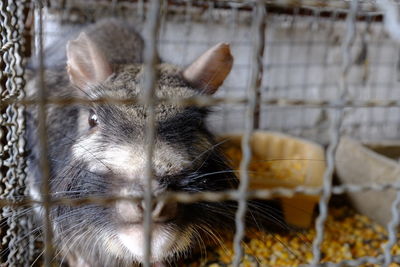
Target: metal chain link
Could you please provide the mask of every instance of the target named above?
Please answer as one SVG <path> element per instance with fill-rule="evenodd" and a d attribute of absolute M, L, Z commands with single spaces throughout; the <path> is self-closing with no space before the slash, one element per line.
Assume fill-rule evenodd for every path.
<path fill-rule="evenodd" d="M 28 1 L 22 0 L 8 0 L 0 2 L 0 13 L 1 19 L 0 28 L 1 32 L 0 51 L 0 64 L 2 67 L 0 71 L 1 92 L 1 99 L 12 97 L 16 99 L 22 99 L 25 95 L 23 89 L 25 84 L 24 73 L 24 64 L 25 62 L 23 54 L 24 36 L 24 9 Z M 0 157 L 1 155 L 0 172 L 0 199 L 6 199 L 12 201 L 17 201 L 27 195 L 27 188 L 25 184 L 25 176 L 24 142 L 23 138 L 25 129 L 24 124 L 24 108 L 21 104 L 13 103 L 1 108 Z M 28 264 L 32 259 L 34 255 L 34 240 L 32 235 L 27 235 L 33 228 L 29 208 L 23 207 L 4 207 L 1 209 L 0 220 L 1 226 L 0 263 L 5 260 L 8 266 L 23 266 Z"/>

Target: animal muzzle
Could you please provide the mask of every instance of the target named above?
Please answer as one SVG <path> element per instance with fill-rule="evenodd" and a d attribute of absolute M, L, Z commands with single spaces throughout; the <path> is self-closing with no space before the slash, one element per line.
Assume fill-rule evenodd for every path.
<path fill-rule="evenodd" d="M 129 223 L 134 224 L 143 223 L 144 215 L 147 209 L 150 209 L 151 214 L 153 222 L 158 223 L 165 223 L 169 221 L 174 219 L 177 215 L 178 211 L 178 203 L 173 201 L 169 202 L 161 201 L 154 199 L 148 208 L 144 200 L 137 200 L 132 201 L 124 200 L 118 201 L 116 205 L 117 216 L 121 219 L 123 223 Z"/>

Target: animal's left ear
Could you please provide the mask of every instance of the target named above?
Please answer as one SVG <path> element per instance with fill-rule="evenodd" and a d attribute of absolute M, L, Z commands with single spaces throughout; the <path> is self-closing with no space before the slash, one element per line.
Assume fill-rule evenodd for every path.
<path fill-rule="evenodd" d="M 219 87 L 224 81 L 227 76 L 230 72 L 233 64 L 233 58 L 231 54 L 229 45 L 225 43 L 220 43 L 213 47 L 208 50 L 197 59 L 189 66 L 183 71 L 183 76 L 186 81 L 194 87 L 199 89 L 203 93 L 208 94 L 212 94 L 216 92 Z"/>
<path fill-rule="evenodd" d="M 95 42 L 85 33 L 81 33 L 76 40 L 69 41 L 67 45 L 67 67 L 70 79 L 71 82 L 82 89 L 86 89 L 92 85 L 106 80 L 112 73 L 111 65 L 110 64 Z"/>

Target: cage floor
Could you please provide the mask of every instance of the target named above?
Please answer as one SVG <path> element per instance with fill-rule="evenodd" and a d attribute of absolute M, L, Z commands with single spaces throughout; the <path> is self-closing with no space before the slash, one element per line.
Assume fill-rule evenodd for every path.
<path fill-rule="evenodd" d="M 359 214 L 349 207 L 344 206 L 340 207 L 330 207 L 329 216 L 326 223 L 325 236 L 321 249 L 322 257 L 322 262 L 332 262 L 336 263 L 346 260 L 354 259 L 365 256 L 377 256 L 383 253 L 382 245 L 387 242 L 387 234 L 385 228 L 373 222 L 365 216 Z M 313 227 L 308 230 L 298 231 L 289 231 L 278 233 L 269 233 L 255 229 L 249 229 L 244 240 L 243 245 L 245 252 L 244 262 L 242 266 L 248 267 L 259 266 L 277 266 L 281 267 L 288 266 L 296 266 L 309 263 L 312 258 L 312 241 L 315 235 L 315 231 Z M 233 238 L 232 234 L 225 234 L 221 236 L 221 244 L 206 246 L 206 249 L 194 255 L 191 259 L 186 261 L 182 266 L 198 267 L 203 266 L 215 267 L 230 266 L 234 255 L 232 242 Z M 400 255 L 400 245 L 399 243 L 392 249 L 392 254 Z M 365 267 L 380 266 L 375 264 L 366 264 L 360 265 Z M 398 263 L 392 263 L 390 267 L 400 266 Z"/>

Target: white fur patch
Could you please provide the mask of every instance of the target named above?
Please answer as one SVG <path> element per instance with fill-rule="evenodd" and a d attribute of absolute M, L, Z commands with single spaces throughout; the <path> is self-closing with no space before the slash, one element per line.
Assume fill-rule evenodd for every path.
<path fill-rule="evenodd" d="M 191 242 L 190 233 L 180 233 L 176 230 L 171 229 L 170 227 L 159 225 L 153 225 L 153 228 L 151 244 L 151 261 L 153 262 L 162 261 L 171 256 L 176 252 L 185 250 L 190 246 Z M 133 255 L 138 261 L 143 262 L 144 260 L 144 234 L 142 226 L 133 226 L 119 232 L 118 237 L 122 243 Z"/>
<path fill-rule="evenodd" d="M 30 185 L 29 188 L 29 193 L 32 199 L 36 201 L 40 201 L 42 200 L 41 193 L 37 187 L 35 186 Z M 43 206 L 38 204 L 33 204 L 35 205 L 32 205 L 34 212 L 39 218 L 43 218 L 44 214 Z M 33 181 L 33 179 L 32 177 L 28 177 L 28 181 Z"/>
<path fill-rule="evenodd" d="M 96 132 L 88 136 L 85 136 L 78 141 L 72 148 L 72 153 L 74 158 L 81 159 L 85 160 L 88 165 L 88 170 L 91 172 L 100 172 L 100 173 L 108 171 L 108 167 L 101 163 L 101 157 L 102 152 L 97 149 L 99 141 L 98 140 L 99 136 Z"/>
<path fill-rule="evenodd" d="M 35 186 L 30 186 L 29 189 L 30 195 L 32 199 L 37 201 L 41 201 L 41 193 L 40 193 L 38 188 Z M 33 180 L 33 179 L 34 178 L 30 179 Z"/>
<path fill-rule="evenodd" d="M 96 132 L 86 137 L 73 146 L 73 154 L 75 158 L 85 159 L 88 166 L 89 171 L 96 172 L 106 172 L 111 169 L 113 173 L 125 179 L 135 181 L 144 185 L 145 181 L 146 160 L 147 158 L 146 151 L 146 147 L 142 144 L 111 145 L 111 144 L 102 150 L 98 150 L 99 136 Z M 156 142 L 153 154 L 153 166 L 155 175 L 161 177 L 165 175 L 170 175 L 177 174 L 191 163 L 187 160 L 187 156 L 166 144 L 161 142 Z"/>
<path fill-rule="evenodd" d="M 126 181 L 131 181 L 133 185 L 140 185 L 139 187 L 131 186 L 126 186 L 118 189 L 117 195 L 126 196 L 140 196 L 143 192 L 143 187 L 146 183 L 146 146 L 143 142 L 134 141 L 124 144 L 105 144 L 98 139 L 102 137 L 96 132 L 92 132 L 91 134 L 82 138 L 72 147 L 73 157 L 84 160 L 90 172 L 103 172 L 111 171 L 113 179 L 123 178 Z M 176 253 L 182 253 L 189 248 L 192 241 L 193 232 L 188 228 L 183 232 L 176 226 L 157 223 L 153 225 L 153 236 L 151 244 L 152 248 L 152 262 L 162 261 Z M 179 174 L 184 169 L 191 165 L 188 155 L 184 152 L 170 146 L 166 143 L 160 141 L 156 141 L 154 149 L 152 162 L 155 176 L 160 177 L 167 175 Z M 121 255 L 122 258 L 129 257 L 138 261 L 143 261 L 144 255 L 143 246 L 144 248 L 143 227 L 139 224 L 133 224 L 128 227 L 117 230 L 117 238 L 126 250 L 115 251 L 114 245 L 105 244 L 109 250 L 115 253 L 126 253 L 126 255 Z M 155 194 L 160 188 L 157 179 L 154 178 L 152 188 Z M 133 216 L 127 216 L 128 220 L 133 218 L 133 221 L 141 216 Z M 128 209 L 129 212 L 143 212 L 133 209 Z M 115 210 L 119 211 L 118 204 Z M 123 207 L 122 210 L 127 209 Z"/>

